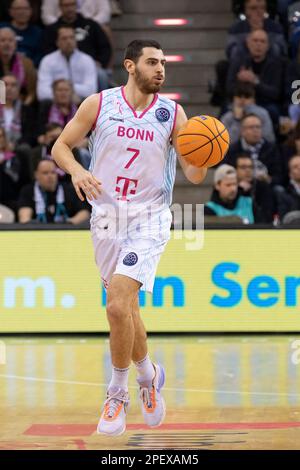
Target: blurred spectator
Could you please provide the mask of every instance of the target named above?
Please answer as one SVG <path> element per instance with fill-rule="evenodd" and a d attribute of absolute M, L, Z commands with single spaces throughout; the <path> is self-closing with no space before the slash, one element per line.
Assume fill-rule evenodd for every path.
<path fill-rule="evenodd" d="M 52 122 L 45 126 L 45 130 L 44 134 L 39 136 L 39 145 L 32 149 L 31 153 L 31 157 L 32 161 L 31 168 L 36 168 L 39 161 L 45 159 L 50 160 L 52 159 L 51 155 L 51 151 L 54 144 L 57 139 L 63 130 L 63 126 L 58 123 Z M 65 173 L 57 167 L 57 172 L 59 176 L 65 176 Z"/>
<path fill-rule="evenodd" d="M 247 35 L 247 42 L 248 54 L 244 54 L 233 58 L 229 67 L 227 79 L 227 92 L 230 97 L 237 81 L 252 83 L 255 87 L 256 95 L 256 103 L 261 106 L 267 109 L 272 119 L 273 123 L 278 124 L 283 89 L 284 71 L 284 62 L 279 58 L 273 56 L 269 51 L 269 41 L 266 32 L 262 30 L 257 30 Z"/>
<path fill-rule="evenodd" d="M 245 82 L 238 82 L 234 94 L 231 109 L 222 116 L 221 120 L 229 131 L 231 144 L 235 143 L 240 138 L 241 126 L 241 119 L 248 114 L 255 114 L 261 119 L 262 125 L 262 132 L 263 138 L 270 142 L 275 142 L 275 136 L 272 122 L 268 112 L 263 108 L 255 104 L 255 88 L 253 84 Z"/>
<path fill-rule="evenodd" d="M 34 101 L 36 93 L 36 72 L 33 63 L 29 58 L 24 56 L 16 51 L 17 45 L 16 34 L 9 28 L 2 28 L 0 31 L 0 77 L 1 77 L 8 73 L 13 73 L 17 78 L 21 88 L 21 96 L 24 104 L 29 105 Z"/>
<path fill-rule="evenodd" d="M 245 0 L 232 0 L 232 10 L 236 16 L 237 15 L 243 16 L 244 14 Z M 271 17 L 274 17 L 276 13 L 277 9 L 277 0 L 266 0 L 267 6 L 267 10 L 270 14 Z M 282 0 L 285 1 L 287 0 Z"/>
<path fill-rule="evenodd" d="M 44 39 L 43 45 L 45 54 L 52 52 L 56 49 L 57 29 L 62 26 L 70 26 L 74 29 L 79 50 L 88 54 L 105 67 L 109 63 L 111 52 L 111 47 L 106 35 L 98 24 L 92 19 L 86 18 L 81 14 L 77 12 L 77 4 L 76 0 L 59 0 L 59 2 L 62 14 L 56 22 L 45 28 Z"/>
<path fill-rule="evenodd" d="M 50 122 L 45 126 L 45 130 L 44 134 L 39 136 L 39 145 L 32 149 L 31 154 L 31 168 L 35 168 L 40 160 L 47 159 L 52 159 L 51 154 L 52 147 L 62 131 L 63 127 L 60 123 Z M 72 150 L 73 153 L 76 160 L 87 169 L 89 165 L 90 161 L 90 156 L 88 151 L 86 148 L 86 142 L 84 141 L 79 148 L 77 147 Z M 56 170 L 60 181 L 70 181 L 70 176 L 57 166 Z"/>
<path fill-rule="evenodd" d="M 287 161 L 294 155 L 300 155 L 300 121 L 298 121 L 295 127 L 287 139 L 282 145 L 281 149 L 282 151 L 283 161 Z"/>
<path fill-rule="evenodd" d="M 17 202 L 20 190 L 23 185 L 30 182 L 30 174 L 28 161 L 25 155 L 21 151 L 12 152 L 9 147 L 4 129 L 0 127 L 0 204 L 4 204 L 16 212 L 17 208 Z"/>
<path fill-rule="evenodd" d="M 284 216 L 284 215 L 292 211 L 300 211 L 300 155 L 295 155 L 290 159 L 288 163 L 289 173 L 289 183 L 287 188 L 281 199 L 279 206 L 279 214 L 281 220 Z"/>
<path fill-rule="evenodd" d="M 273 223 L 274 207 L 274 202 L 272 190 L 270 186 L 267 182 L 255 179 L 254 174 L 254 164 L 250 156 L 244 153 L 237 156 L 236 161 L 236 168 L 238 184 L 242 195 L 251 197 L 255 208 L 256 222 L 265 223 Z"/>
<path fill-rule="evenodd" d="M 236 143 L 229 147 L 229 151 L 225 159 L 227 163 L 233 166 L 236 166 L 236 160 L 238 155 L 245 152 L 249 153 L 254 163 L 255 174 L 255 178 L 272 183 L 272 185 L 281 184 L 282 178 L 281 156 L 276 145 L 266 141 L 262 136 L 262 124 L 260 118 L 255 115 L 251 114 L 242 118 L 241 129 L 241 138 Z"/>
<path fill-rule="evenodd" d="M 87 203 L 81 202 L 77 196 L 73 187 L 70 183 L 59 183 L 56 171 L 56 166 L 53 161 L 45 159 L 37 163 L 37 167 L 35 173 L 35 183 L 29 184 L 22 188 L 19 200 L 19 209 L 18 214 L 20 223 L 27 223 L 31 221 L 35 221 L 43 223 L 63 223 L 67 222 L 76 225 L 88 220 L 90 215 Z"/>
<path fill-rule="evenodd" d="M 39 124 L 39 135 L 44 134 L 46 125 L 50 123 L 59 123 L 63 129 L 73 117 L 77 110 L 77 106 L 73 100 L 73 89 L 72 84 L 69 80 L 63 79 L 59 79 L 54 81 L 52 85 L 53 91 L 53 101 L 44 101 L 40 103 L 39 116 L 38 120 Z"/>
<path fill-rule="evenodd" d="M 229 35 L 226 52 L 228 57 L 231 58 L 244 49 L 246 36 L 251 32 L 258 30 L 264 30 L 268 35 L 272 50 L 275 55 L 279 55 L 286 54 L 287 49 L 282 26 L 277 22 L 269 18 L 266 9 L 266 0 L 245 0 L 245 19 L 237 20 L 229 30 Z"/>
<path fill-rule="evenodd" d="M 100 25 L 109 23 L 111 18 L 111 8 L 109 0 L 82 0 L 76 4 L 79 5 L 78 11 L 86 18 L 90 18 L 97 22 Z M 56 22 L 62 14 L 61 8 L 59 0 L 42 0 L 42 20 L 45 25 L 49 25 Z"/>
<path fill-rule="evenodd" d="M 74 28 L 78 49 L 83 52 L 91 56 L 95 61 L 97 65 L 99 84 L 99 89 L 102 90 L 109 87 L 109 78 L 111 75 L 111 70 L 106 70 L 110 61 L 112 53 L 112 49 L 110 43 L 106 34 L 101 27 L 101 26 L 91 19 L 84 18 L 81 14 L 77 13 L 77 4 L 76 0 L 59 0 L 60 7 L 62 11 L 62 15 L 56 22 L 45 29 L 43 42 L 44 46 L 44 54 L 48 54 L 52 52 L 56 49 L 56 39 L 58 29 L 62 26 L 70 26 Z"/>
<path fill-rule="evenodd" d="M 290 158 L 295 155 L 300 155 L 300 121 L 298 121 L 296 125 L 286 140 L 281 146 L 281 150 L 283 171 L 283 181 L 285 186 L 289 184 L 289 166 L 288 168 Z"/>
<path fill-rule="evenodd" d="M 77 110 L 77 106 L 73 100 L 73 87 L 69 80 L 59 79 L 53 83 L 53 89 L 54 97 L 53 102 L 49 101 L 44 101 L 40 102 L 39 119 L 39 135 L 38 140 L 40 144 L 45 144 L 44 135 L 51 127 L 51 123 L 55 128 L 59 127 L 60 132 L 73 117 Z M 91 156 L 88 147 L 88 140 L 86 137 L 74 151 L 76 160 L 77 159 L 87 170 L 90 164 Z M 50 152 L 45 155 L 50 156 Z"/>
<path fill-rule="evenodd" d="M 204 215 L 209 216 L 219 216 L 223 217 L 230 216 L 239 216 L 244 223 L 254 223 L 254 217 L 253 206 L 251 197 L 245 196 L 239 194 L 237 176 L 235 168 L 227 164 L 223 164 L 216 169 L 214 176 L 214 189 L 210 201 L 206 203 L 204 207 Z"/>
<path fill-rule="evenodd" d="M 9 13 L 12 21 L 0 23 L 0 28 L 5 27 L 10 27 L 15 32 L 17 40 L 17 51 L 23 54 L 31 59 L 36 67 L 38 66 L 41 56 L 42 46 L 42 31 L 39 26 L 31 24 L 30 22 L 32 15 L 32 9 L 29 0 L 13 0 L 9 9 Z"/>
<path fill-rule="evenodd" d="M 74 100 L 78 103 L 91 94 L 97 92 L 97 70 L 94 60 L 88 55 L 82 52 L 77 49 L 74 29 L 71 27 L 63 26 L 58 29 L 58 35 L 57 42 L 58 50 L 44 57 L 41 62 L 38 73 L 38 83 L 37 92 L 39 100 L 53 100 L 53 85 L 54 81 L 63 78 L 71 81 L 75 92 Z"/>
<path fill-rule="evenodd" d="M 41 1 L 43 0 L 30 0 L 30 4 L 33 12 L 32 16 L 31 21 L 34 24 L 40 24 L 40 15 Z M 10 21 L 11 19 L 9 14 L 9 10 L 10 6 L 12 0 L 1 0 L 0 5 L 0 21 Z"/>
<path fill-rule="evenodd" d="M 21 100 L 20 93 L 20 87 L 17 79 L 14 74 L 9 73 L 3 76 L 2 79 L 5 83 L 6 97 L 5 104 L 0 104 L 0 127 L 5 129 L 7 140 L 12 151 L 19 144 L 26 143 L 30 145 L 34 145 L 36 139 L 35 130 L 35 109 L 30 105 L 24 105 Z"/>

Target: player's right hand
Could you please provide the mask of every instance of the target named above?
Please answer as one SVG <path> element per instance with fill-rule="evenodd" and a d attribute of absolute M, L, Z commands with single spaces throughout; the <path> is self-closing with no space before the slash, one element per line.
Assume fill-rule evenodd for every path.
<path fill-rule="evenodd" d="M 101 182 L 94 177 L 91 173 L 83 168 L 78 168 L 71 176 L 72 182 L 78 197 L 82 201 L 84 201 L 84 197 L 82 191 L 89 200 L 96 200 L 101 193 Z"/>

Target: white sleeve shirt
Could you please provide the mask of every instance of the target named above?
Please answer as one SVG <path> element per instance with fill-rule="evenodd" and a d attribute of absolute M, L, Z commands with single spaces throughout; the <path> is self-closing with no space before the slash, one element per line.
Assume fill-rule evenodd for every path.
<path fill-rule="evenodd" d="M 58 50 L 45 56 L 41 61 L 38 72 L 37 95 L 39 100 L 53 99 L 53 94 L 52 85 L 54 81 L 62 78 L 69 80 L 73 83 L 74 91 L 79 97 L 83 99 L 92 94 L 97 92 L 97 70 L 95 61 L 88 55 L 76 49 L 69 59 L 69 60 Z"/>

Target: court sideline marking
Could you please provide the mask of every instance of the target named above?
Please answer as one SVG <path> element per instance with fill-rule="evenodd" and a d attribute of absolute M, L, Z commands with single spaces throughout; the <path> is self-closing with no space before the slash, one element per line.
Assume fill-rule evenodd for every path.
<path fill-rule="evenodd" d="M 268 392 L 237 391 L 221 390 L 199 389 L 177 388 L 164 387 L 164 391 L 169 391 L 199 393 L 230 394 L 247 395 L 270 396 L 278 396 L 295 397 L 299 397 L 299 393 Z M 27 376 L 12 375 L 4 374 L 0 374 L 0 378 L 13 379 L 20 380 L 62 384 L 71 385 L 80 385 L 98 387 L 107 387 L 107 384 L 101 383 L 88 382 L 76 381 L 71 381 L 55 379 L 33 377 Z M 130 386 L 127 388 L 131 389 L 138 390 L 138 386 Z"/>

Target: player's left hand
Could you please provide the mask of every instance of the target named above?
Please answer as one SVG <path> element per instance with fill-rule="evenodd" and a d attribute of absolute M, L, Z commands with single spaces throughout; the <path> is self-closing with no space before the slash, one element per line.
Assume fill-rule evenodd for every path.
<path fill-rule="evenodd" d="M 84 202 L 84 197 L 82 193 L 83 192 L 89 200 L 96 200 L 101 193 L 101 182 L 96 178 L 88 171 L 81 167 L 74 172 L 71 176 L 72 182 L 76 192 L 80 200 Z"/>

